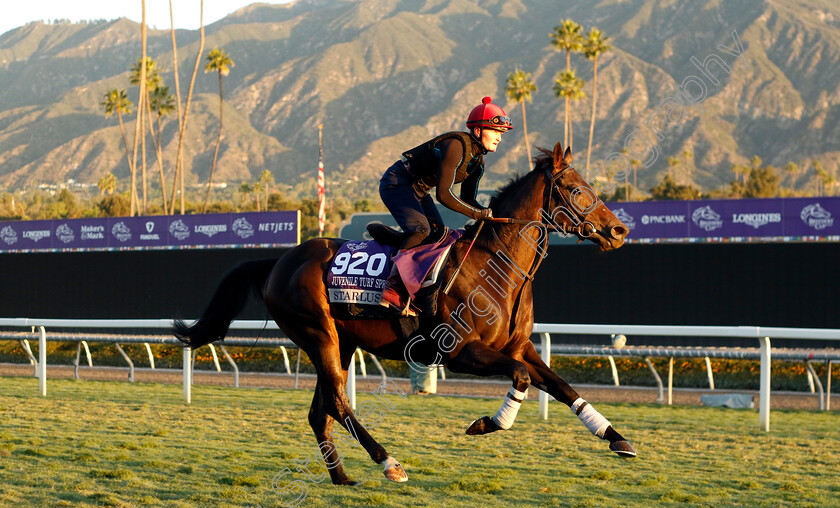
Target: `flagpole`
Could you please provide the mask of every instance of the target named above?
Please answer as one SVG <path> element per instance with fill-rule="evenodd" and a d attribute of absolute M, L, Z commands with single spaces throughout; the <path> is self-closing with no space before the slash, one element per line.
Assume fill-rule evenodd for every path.
<path fill-rule="evenodd" d="M 325 179 L 323 163 L 323 155 L 322 132 L 323 124 L 319 124 L 319 158 L 318 181 L 318 187 L 319 209 L 318 215 L 319 231 L 319 237 L 323 237 L 323 232 L 326 220 L 325 207 Z"/>

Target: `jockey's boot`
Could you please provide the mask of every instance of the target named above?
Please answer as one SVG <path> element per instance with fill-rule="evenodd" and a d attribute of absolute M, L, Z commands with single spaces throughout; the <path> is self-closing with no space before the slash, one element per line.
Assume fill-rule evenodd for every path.
<path fill-rule="evenodd" d="M 392 309 L 403 317 L 413 317 L 417 315 L 410 305 L 410 301 L 407 296 L 402 296 L 406 293 L 396 265 L 394 265 L 388 278 L 380 300 L 380 305 Z"/>

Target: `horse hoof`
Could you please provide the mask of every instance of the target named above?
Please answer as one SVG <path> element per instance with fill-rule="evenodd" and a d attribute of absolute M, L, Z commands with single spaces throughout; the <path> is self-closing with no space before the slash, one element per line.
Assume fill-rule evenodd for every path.
<path fill-rule="evenodd" d="M 383 473 L 388 480 L 396 482 L 408 482 L 408 476 L 402 467 L 399 463 L 389 468 L 385 469 Z"/>
<path fill-rule="evenodd" d="M 636 457 L 636 452 L 632 446 L 628 441 L 624 440 L 619 441 L 611 442 L 609 446 L 610 450 L 622 457 L 630 457 L 628 458 Z"/>
<path fill-rule="evenodd" d="M 497 431 L 502 429 L 489 417 L 485 416 L 474 421 L 466 431 L 466 435 L 481 435 Z"/>

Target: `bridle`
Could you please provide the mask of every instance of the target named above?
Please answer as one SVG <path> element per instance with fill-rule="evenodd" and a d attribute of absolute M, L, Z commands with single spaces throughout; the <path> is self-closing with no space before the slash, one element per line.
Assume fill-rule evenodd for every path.
<path fill-rule="evenodd" d="M 595 231 L 595 227 L 588 219 L 599 203 L 597 196 L 593 195 L 592 204 L 581 212 L 572 202 L 572 196 L 580 191 L 580 186 L 566 196 L 562 191 L 558 182 L 562 177 L 564 173 L 573 168 L 568 165 L 554 175 L 549 167 L 544 170 L 546 184 L 540 216 L 542 225 L 551 231 L 560 233 L 565 236 L 573 234 L 582 240 L 591 236 Z M 553 220 L 552 212 L 549 208 L 551 204 L 551 195 L 556 190 L 559 203 L 566 212 L 571 213 L 571 217 L 564 213 L 566 217 L 574 225 L 567 225 L 563 220 L 559 223 Z M 513 218 L 494 218 L 485 220 L 493 223 L 526 225 L 535 222 L 532 220 Z"/>

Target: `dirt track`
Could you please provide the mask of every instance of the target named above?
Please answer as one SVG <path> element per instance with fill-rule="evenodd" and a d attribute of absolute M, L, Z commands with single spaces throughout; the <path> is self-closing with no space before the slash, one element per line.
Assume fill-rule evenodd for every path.
<path fill-rule="evenodd" d="M 620 387 L 597 385 L 575 385 L 582 397 L 594 402 L 657 403 L 658 389 L 648 387 Z M 463 380 L 437 380 L 437 395 L 480 397 L 502 397 L 508 391 L 509 383 L 501 381 Z M 774 392 L 771 396 L 771 409 L 797 409 L 816 410 L 820 408 L 817 394 L 788 392 Z M 284 374 L 240 373 L 240 387 L 269 388 L 294 388 L 294 377 Z M 757 391 L 729 390 L 673 389 L 673 404 L 700 405 L 701 394 L 745 393 L 753 395 L 757 408 L 759 399 Z M 80 379 L 119 381 L 128 381 L 128 368 L 80 367 Z M 183 383 L 181 370 L 167 370 L 135 369 L 135 381 L 177 384 Z M 220 373 L 196 370 L 193 377 L 194 384 L 234 386 L 233 374 L 229 372 Z M 0 376 L 33 376 L 33 369 L 30 365 L 0 364 Z M 48 378 L 74 378 L 73 366 L 48 365 Z M 367 380 L 357 376 L 357 390 L 362 391 L 371 391 L 380 383 L 380 377 L 369 373 Z M 298 388 L 310 390 L 315 387 L 315 376 L 300 374 Z M 408 393 L 410 389 L 409 380 L 402 378 L 391 378 Z M 528 399 L 537 399 L 537 391 L 531 388 Z M 840 406 L 840 402 L 835 402 L 834 408 Z M 667 386 L 664 395 L 667 400 Z"/>

